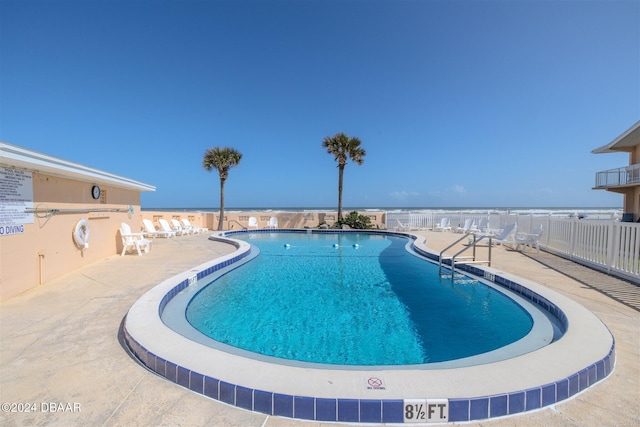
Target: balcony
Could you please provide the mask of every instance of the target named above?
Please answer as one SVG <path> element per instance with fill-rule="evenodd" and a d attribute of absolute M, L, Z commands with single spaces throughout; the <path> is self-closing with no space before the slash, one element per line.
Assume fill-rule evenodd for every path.
<path fill-rule="evenodd" d="M 634 164 L 626 167 L 608 170 L 596 173 L 596 182 L 595 189 L 603 189 L 617 187 L 640 185 L 640 164 Z"/>

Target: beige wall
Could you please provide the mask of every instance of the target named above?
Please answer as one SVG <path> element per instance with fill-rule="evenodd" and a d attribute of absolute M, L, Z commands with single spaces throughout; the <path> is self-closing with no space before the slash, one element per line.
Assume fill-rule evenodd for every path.
<path fill-rule="evenodd" d="M 637 221 L 640 217 L 640 185 L 636 185 L 627 192 L 624 197 L 624 212 L 634 212 L 634 220 Z M 630 154 L 630 160 L 629 165 L 635 165 L 640 163 L 640 144 L 635 146 L 635 148 Z"/>
<path fill-rule="evenodd" d="M 257 219 L 259 228 L 265 228 L 272 216 L 278 218 L 278 228 L 316 228 L 322 221 L 332 226 L 337 217 L 337 212 L 244 212 L 240 213 L 234 212 L 225 212 L 224 230 L 239 230 L 248 226 L 249 217 L 254 217 Z M 173 218 L 179 219 L 186 218 L 194 225 L 202 227 L 206 227 L 212 230 L 217 230 L 219 218 L 219 214 L 215 213 L 204 213 L 177 211 L 142 211 L 142 217 L 151 220 L 158 230 L 160 228 L 158 221 L 161 218 L 169 220 Z M 372 212 L 361 212 L 361 214 L 369 216 L 374 227 L 383 228 L 383 224 L 385 223 L 384 212 L 380 211 Z"/>
<path fill-rule="evenodd" d="M 170 220 L 174 218 L 179 220 L 183 219 L 188 219 L 192 226 L 211 229 L 212 228 L 210 224 L 208 224 L 206 213 L 179 211 L 142 211 L 141 216 L 140 223 L 131 229 L 134 231 L 143 231 L 142 219 L 150 219 L 156 228 L 156 229 L 160 230 L 159 219 L 164 219 L 170 222 Z"/>
<path fill-rule="evenodd" d="M 632 193 L 630 196 L 625 197 L 625 208 L 624 212 L 634 212 L 634 220 L 637 221 L 640 219 L 640 185 L 633 188 Z"/>
<path fill-rule="evenodd" d="M 623 213 L 634 213 L 634 220 L 636 220 L 639 212 L 640 212 L 640 207 L 638 204 L 638 199 L 640 196 L 640 186 L 635 187 L 625 187 L 620 189 L 614 192 L 619 193 L 623 195 Z"/>
<path fill-rule="evenodd" d="M 637 221 L 640 217 L 640 185 L 634 185 L 636 186 L 620 187 L 613 187 L 607 188 L 607 191 L 618 193 L 623 195 L 623 213 L 633 213 L 633 221 Z"/>
<path fill-rule="evenodd" d="M 128 222 L 134 230 L 139 228 L 140 220 L 140 192 L 101 185 L 102 195 L 101 199 L 95 201 L 91 196 L 92 184 L 34 172 L 33 177 L 33 205 L 42 213 L 34 214 L 34 223 L 24 225 L 24 233 L 0 237 L 0 300 L 4 300 L 35 287 L 43 285 L 64 274 L 80 267 L 120 252 L 122 247 L 118 232 L 121 222 Z M 83 218 L 87 219 L 90 228 L 89 249 L 81 249 L 74 242 L 73 235 L 77 222 Z M 120 209 L 120 212 L 91 212 L 92 209 L 109 209 Z M 64 213 L 64 209 L 80 209 L 89 211 L 80 213 Z M 61 209 L 57 214 L 46 213 L 45 209 Z M 133 215 L 128 210 L 129 204 L 133 207 Z"/>

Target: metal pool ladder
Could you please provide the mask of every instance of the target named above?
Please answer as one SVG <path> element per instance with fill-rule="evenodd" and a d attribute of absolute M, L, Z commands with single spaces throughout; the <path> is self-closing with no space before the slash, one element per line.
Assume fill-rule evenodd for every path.
<path fill-rule="evenodd" d="M 230 220 L 229 219 L 228 224 L 235 223 L 239 225 L 243 230 L 247 230 L 248 228 L 249 227 L 245 226 L 237 221 L 235 220 Z"/>
<path fill-rule="evenodd" d="M 492 236 L 482 236 L 478 237 L 475 233 L 467 233 L 440 252 L 439 261 L 439 275 L 441 275 L 443 260 L 451 259 L 451 280 L 454 281 L 455 264 L 488 264 L 489 268 L 491 265 L 491 260 Z M 488 260 L 476 260 L 476 244 L 484 238 L 488 238 Z M 472 243 L 467 246 L 452 256 L 444 256 L 445 251 L 451 248 L 466 238 L 468 238 L 471 234 L 473 237 Z M 472 256 L 459 256 L 470 248 L 473 248 Z"/>

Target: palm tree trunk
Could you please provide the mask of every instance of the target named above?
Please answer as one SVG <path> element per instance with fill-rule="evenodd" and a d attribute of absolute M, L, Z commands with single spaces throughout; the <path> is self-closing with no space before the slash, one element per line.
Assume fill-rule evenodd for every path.
<path fill-rule="evenodd" d="M 225 179 L 221 178 L 220 181 L 220 214 L 218 226 L 218 231 L 219 231 L 223 230 L 224 212 L 224 189 Z"/>
<path fill-rule="evenodd" d="M 339 220 L 342 219 L 342 201 L 343 185 L 343 181 L 344 165 L 340 164 L 339 167 L 339 177 L 338 192 L 339 196 L 338 201 L 338 211 L 337 216 Z"/>

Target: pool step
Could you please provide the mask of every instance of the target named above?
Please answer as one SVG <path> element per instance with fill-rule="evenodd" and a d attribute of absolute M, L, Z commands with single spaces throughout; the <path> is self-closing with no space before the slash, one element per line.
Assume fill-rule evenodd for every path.
<path fill-rule="evenodd" d="M 456 260 L 455 264 L 489 264 L 489 260 L 473 260 L 465 261 L 467 260 L 458 261 Z"/>

